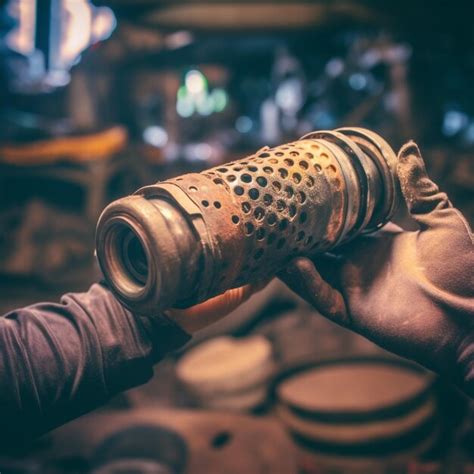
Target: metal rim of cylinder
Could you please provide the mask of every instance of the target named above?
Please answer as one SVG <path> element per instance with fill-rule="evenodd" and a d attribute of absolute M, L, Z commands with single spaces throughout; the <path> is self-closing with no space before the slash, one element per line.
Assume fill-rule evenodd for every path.
<path fill-rule="evenodd" d="M 346 183 L 346 217 L 344 227 L 338 239 L 334 245 L 347 241 L 357 236 L 367 223 L 371 216 L 367 211 L 370 206 L 369 201 L 372 195 L 369 184 L 368 172 L 367 167 L 363 165 L 368 159 L 359 147 L 342 134 L 335 131 L 327 130 L 313 132 L 302 137 L 302 139 L 321 139 L 334 145 L 345 153 L 343 154 L 335 152 L 334 157 L 340 162 L 341 169 Z M 350 162 L 353 166 L 359 187 L 357 191 L 356 184 L 348 175 L 349 169 L 340 161 L 345 158 L 349 158 Z M 352 206 L 357 206 L 357 214 L 352 216 Z M 358 202 L 353 202 L 353 197 L 359 195 Z"/>
<path fill-rule="evenodd" d="M 379 135 L 367 129 L 360 127 L 343 127 L 335 130 L 345 135 L 356 143 L 375 163 L 383 180 L 383 185 L 384 195 L 383 204 L 378 212 L 374 212 L 374 216 L 366 229 L 362 231 L 363 234 L 372 233 L 378 230 L 391 220 L 399 204 L 397 198 L 398 181 L 396 179 L 396 169 L 398 161 L 396 155 L 389 144 Z"/>

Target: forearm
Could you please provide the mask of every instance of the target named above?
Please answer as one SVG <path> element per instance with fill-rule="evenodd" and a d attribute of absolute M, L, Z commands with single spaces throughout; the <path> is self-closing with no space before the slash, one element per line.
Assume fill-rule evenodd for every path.
<path fill-rule="evenodd" d="M 188 340 L 189 336 L 177 326 L 163 319 L 148 320 L 137 317 L 122 308 L 106 288 L 94 284 L 87 293 L 65 295 L 59 304 L 42 303 L 11 312 L 0 320 L 0 418 L 2 422 L 0 441 L 13 439 L 26 439 L 40 434 L 97 407 L 119 392 L 146 382 L 153 374 L 152 366 L 168 351 L 177 348 Z"/>

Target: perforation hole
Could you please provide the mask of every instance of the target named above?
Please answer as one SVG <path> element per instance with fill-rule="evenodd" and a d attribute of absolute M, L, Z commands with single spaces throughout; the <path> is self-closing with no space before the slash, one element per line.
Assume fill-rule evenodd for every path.
<path fill-rule="evenodd" d="M 258 171 L 258 168 L 255 166 L 251 165 L 247 167 L 250 172 L 254 172 Z"/>
<path fill-rule="evenodd" d="M 243 202 L 242 205 L 242 209 L 244 213 L 248 214 L 251 210 L 251 204 L 248 202 Z"/>
<path fill-rule="evenodd" d="M 220 209 L 222 207 L 220 202 L 218 201 L 216 201 L 213 203 L 215 208 Z"/>
<path fill-rule="evenodd" d="M 189 186 L 189 191 L 193 191 L 194 192 L 198 190 L 199 189 L 195 186 Z"/>
<path fill-rule="evenodd" d="M 286 209 L 286 204 L 284 200 L 280 199 L 276 201 L 276 207 L 278 211 L 282 211 Z"/>
<path fill-rule="evenodd" d="M 251 188 L 248 193 L 250 198 L 253 200 L 257 200 L 259 198 L 260 194 L 258 190 L 254 188 Z"/>
<path fill-rule="evenodd" d="M 330 165 L 325 168 L 332 173 L 337 173 L 336 167 L 334 165 Z"/>
<path fill-rule="evenodd" d="M 258 156 L 262 158 L 267 158 L 271 155 L 269 153 L 265 152 L 261 153 Z"/>
<path fill-rule="evenodd" d="M 297 209 L 296 211 L 296 206 L 294 204 L 290 204 L 289 209 L 289 213 L 290 217 L 294 217 L 296 215 Z"/>
<path fill-rule="evenodd" d="M 264 172 L 268 174 L 272 174 L 273 172 L 273 168 L 269 167 L 270 166 L 265 166 L 263 169 Z"/>
<path fill-rule="evenodd" d="M 274 181 L 272 184 L 273 188 L 278 191 L 280 191 L 282 187 L 281 183 L 277 181 Z"/>
<path fill-rule="evenodd" d="M 274 213 L 270 213 L 268 216 L 267 221 L 269 225 L 274 225 L 276 223 L 277 219 L 276 215 Z"/>
<path fill-rule="evenodd" d="M 300 160 L 299 165 L 302 169 L 307 170 L 309 168 L 309 164 L 305 161 L 301 161 Z"/>
<path fill-rule="evenodd" d="M 250 183 L 252 180 L 252 176 L 250 174 L 244 173 L 246 174 L 242 174 L 241 179 L 242 181 L 246 183 Z"/>
<path fill-rule="evenodd" d="M 234 224 L 238 224 L 240 222 L 240 218 L 236 215 L 233 215 L 232 217 L 232 221 Z"/>
<path fill-rule="evenodd" d="M 234 169 L 233 170 L 237 172 L 243 171 L 241 170 L 243 169 L 242 166 L 237 166 L 232 168 Z"/>
<path fill-rule="evenodd" d="M 306 194 L 302 191 L 300 191 L 299 193 L 298 191 L 297 198 L 300 203 L 304 203 L 306 200 Z"/>
<path fill-rule="evenodd" d="M 247 222 L 246 224 L 245 222 L 245 231 L 246 235 L 251 235 L 253 233 L 254 229 L 254 225 L 251 223 Z"/>
<path fill-rule="evenodd" d="M 273 201 L 273 199 L 271 195 L 269 194 L 265 194 L 263 197 L 264 204 L 267 206 L 271 205 Z"/>
<path fill-rule="evenodd" d="M 237 179 L 235 175 L 227 175 L 226 178 L 228 182 L 233 182 Z"/>
<path fill-rule="evenodd" d="M 292 166 L 294 165 L 294 161 L 290 159 L 286 158 L 285 160 L 284 158 L 284 163 L 288 166 Z"/>
<path fill-rule="evenodd" d="M 265 229 L 261 228 L 259 228 L 256 232 L 256 236 L 257 240 L 261 241 L 262 240 L 265 238 L 265 233 L 266 235 Z"/>
<path fill-rule="evenodd" d="M 274 158 L 271 158 L 267 161 L 272 164 L 277 164 L 278 162 L 278 160 Z"/>
<path fill-rule="evenodd" d="M 268 245 L 272 245 L 276 239 L 276 234 L 272 233 L 270 233 L 267 239 L 267 241 Z"/>
<path fill-rule="evenodd" d="M 306 246 L 310 245 L 313 241 L 313 237 L 311 236 L 307 237 L 307 238 L 305 242 L 305 246 Z"/>
<path fill-rule="evenodd" d="M 289 221 L 286 219 L 282 219 L 279 224 L 279 228 L 282 232 L 283 231 L 288 227 Z"/>
<path fill-rule="evenodd" d="M 286 239 L 284 238 L 280 238 L 277 243 L 276 246 L 277 249 L 282 249 L 286 242 Z"/>
<path fill-rule="evenodd" d="M 290 198 L 294 195 L 294 191 L 292 187 L 290 186 L 286 186 L 285 188 L 285 192 L 288 197 Z"/>
<path fill-rule="evenodd" d="M 220 167 L 222 168 L 217 168 L 217 171 L 221 173 L 227 173 L 228 171 L 228 169 L 224 167 Z"/>
<path fill-rule="evenodd" d="M 261 176 L 260 176 L 256 178 L 257 183 L 262 187 L 265 187 L 267 184 L 267 179 Z"/>
<path fill-rule="evenodd" d="M 299 152 L 295 151 L 291 151 L 290 154 L 291 156 L 295 157 L 299 156 Z"/>
<path fill-rule="evenodd" d="M 288 172 L 287 170 L 283 168 L 279 168 L 278 171 L 281 177 L 282 178 L 284 179 L 288 177 Z"/>
<path fill-rule="evenodd" d="M 220 178 L 215 178 L 213 181 L 215 184 L 220 185 L 224 184 L 224 181 Z"/>
<path fill-rule="evenodd" d="M 243 195 L 244 193 L 244 188 L 240 186 L 235 186 L 234 191 L 235 194 L 239 196 Z"/>
<path fill-rule="evenodd" d="M 306 185 L 309 187 L 313 187 L 313 186 L 315 182 L 314 178 L 310 176 L 307 178 Z"/>
<path fill-rule="evenodd" d="M 201 204 L 205 207 L 208 207 L 209 206 L 209 202 L 207 200 L 203 200 L 202 202 L 201 200 Z"/>
<path fill-rule="evenodd" d="M 293 179 L 296 184 L 300 183 L 302 178 L 300 174 L 298 173 L 294 173 L 293 175 Z"/>
<path fill-rule="evenodd" d="M 275 155 L 279 157 L 284 156 L 284 153 L 282 152 L 276 152 Z"/>
<path fill-rule="evenodd" d="M 314 157 L 315 156 L 311 153 L 307 152 L 304 156 L 309 159 L 313 159 Z"/>
<path fill-rule="evenodd" d="M 256 260 L 260 259 L 263 255 L 264 254 L 264 250 L 263 249 L 259 249 L 255 252 L 254 257 L 255 261 Z"/>
<path fill-rule="evenodd" d="M 317 173 L 321 173 L 322 172 L 322 168 L 320 164 L 316 163 L 315 165 L 314 163 L 314 168 Z"/>
<path fill-rule="evenodd" d="M 265 210 L 261 207 L 257 207 L 254 212 L 254 216 L 257 221 L 259 221 L 263 219 L 265 215 Z"/>
<path fill-rule="evenodd" d="M 306 212 L 302 212 L 299 218 L 299 219 L 301 223 L 305 223 L 307 219 L 307 214 Z"/>

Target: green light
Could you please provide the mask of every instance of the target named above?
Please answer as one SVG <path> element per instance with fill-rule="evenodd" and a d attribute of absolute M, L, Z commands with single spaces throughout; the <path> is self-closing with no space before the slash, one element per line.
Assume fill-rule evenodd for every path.
<path fill-rule="evenodd" d="M 179 87 L 177 94 L 177 99 L 179 100 L 183 100 L 187 98 L 188 94 L 188 92 L 186 86 L 183 85 Z"/>
<path fill-rule="evenodd" d="M 190 117 L 194 114 L 195 109 L 194 105 L 192 101 L 188 99 L 177 100 L 176 108 L 177 112 L 181 117 L 186 118 Z"/>
<path fill-rule="evenodd" d="M 212 91 L 211 95 L 214 103 L 214 110 L 215 112 L 219 112 L 223 111 L 226 107 L 228 102 L 228 98 L 227 94 L 224 90 L 220 88 L 217 88 Z"/>

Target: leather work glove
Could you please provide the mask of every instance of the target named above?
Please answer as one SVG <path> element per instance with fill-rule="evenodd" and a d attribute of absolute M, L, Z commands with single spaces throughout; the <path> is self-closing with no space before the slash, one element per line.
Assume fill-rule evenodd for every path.
<path fill-rule="evenodd" d="M 474 397 L 474 248 L 472 231 L 461 213 L 453 207 L 448 198 L 428 177 L 417 144 L 409 141 L 399 152 L 397 170 L 402 192 L 410 213 L 420 229 L 416 231 L 405 231 L 391 223 L 375 234 L 359 238 L 336 250 L 337 256 L 325 255 L 312 261 L 306 258 L 296 258 L 279 277 L 294 291 L 314 306 L 320 313 L 333 321 L 362 335 L 388 350 L 422 364 L 455 382 L 469 394 Z"/>

